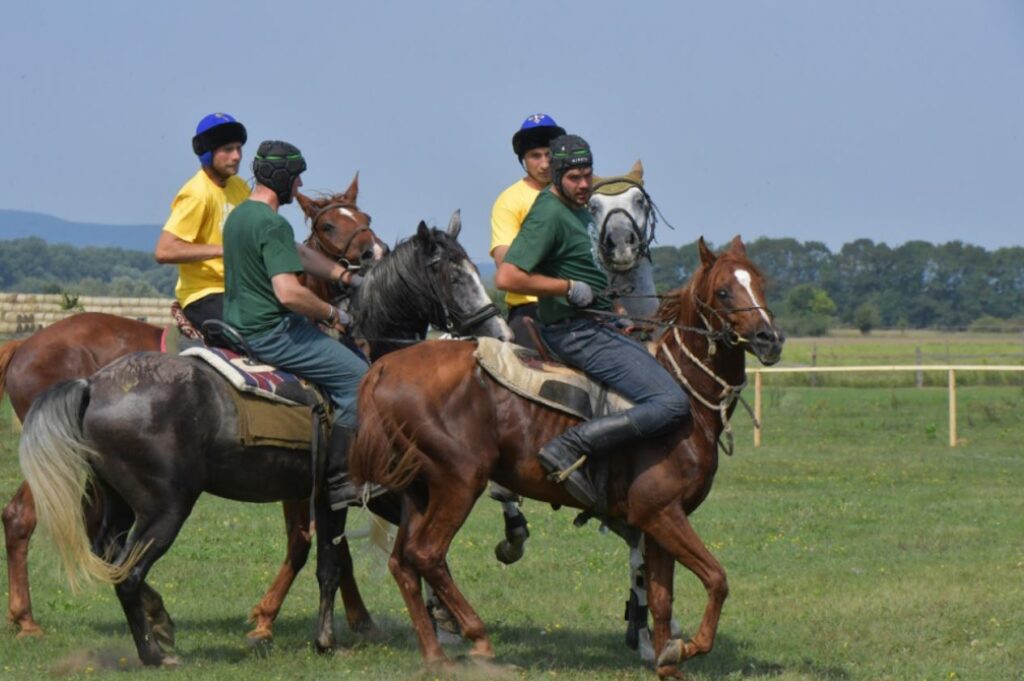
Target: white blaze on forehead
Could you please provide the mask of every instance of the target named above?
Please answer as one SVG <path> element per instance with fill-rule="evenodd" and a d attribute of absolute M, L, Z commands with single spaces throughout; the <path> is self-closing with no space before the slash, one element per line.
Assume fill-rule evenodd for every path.
<path fill-rule="evenodd" d="M 373 260 L 376 261 L 382 259 L 385 254 L 384 248 L 379 242 L 375 240 L 373 248 Z"/>
<path fill-rule="evenodd" d="M 350 219 L 355 220 L 355 215 L 352 211 L 345 207 L 337 207 L 336 209 L 343 215 Z"/>
<path fill-rule="evenodd" d="M 746 291 L 751 299 L 753 307 L 756 307 L 761 315 L 767 323 L 772 324 L 761 303 L 751 288 L 752 278 L 749 272 L 743 269 L 737 269 L 734 273 L 735 278 Z"/>

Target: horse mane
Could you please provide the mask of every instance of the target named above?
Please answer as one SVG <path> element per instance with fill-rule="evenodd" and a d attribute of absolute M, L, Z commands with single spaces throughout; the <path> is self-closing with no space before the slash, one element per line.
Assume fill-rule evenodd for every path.
<path fill-rule="evenodd" d="M 752 275 L 763 279 L 763 274 L 759 268 L 744 255 L 737 254 L 731 248 L 722 252 L 710 266 L 703 261 L 687 282 L 665 295 L 656 315 L 657 320 L 667 323 L 691 324 L 697 321 L 692 318 L 696 308 L 696 300 L 699 298 L 707 302 L 711 297 L 711 292 L 706 290 L 709 285 L 709 275 L 712 268 L 720 264 L 733 264 L 749 271 Z"/>
<path fill-rule="evenodd" d="M 431 281 L 430 264 L 437 249 L 442 250 L 440 262 L 468 257 L 460 244 L 443 230 L 433 228 L 425 229 L 416 235 L 400 241 L 388 254 L 368 270 L 353 300 L 354 323 L 359 334 L 369 340 L 397 337 L 424 337 L 429 323 L 445 318 L 442 302 L 437 300 L 436 285 Z"/>

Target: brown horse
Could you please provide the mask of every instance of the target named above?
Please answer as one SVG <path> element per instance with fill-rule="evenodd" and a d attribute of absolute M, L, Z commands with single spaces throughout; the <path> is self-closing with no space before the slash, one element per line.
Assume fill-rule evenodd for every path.
<path fill-rule="evenodd" d="M 115 359 L 134 352 L 161 350 L 161 327 L 108 314 L 81 313 L 55 323 L 25 339 L 10 341 L 0 348 L 0 398 L 5 388 L 19 420 L 23 420 L 33 400 L 49 386 L 64 380 L 88 377 Z M 312 229 L 304 244 L 351 269 L 358 270 L 381 258 L 388 249 L 370 229 L 370 216 L 358 209 L 358 173 L 345 192 L 316 198 L 295 194 Z M 28 544 L 37 523 L 34 502 L 29 486 L 23 483 L 3 511 L 8 567 L 9 591 L 8 619 L 19 629 L 18 637 L 38 635 L 43 632 L 32 616 L 27 563 Z M 248 636 L 252 642 L 272 639 L 272 624 L 296 575 L 307 561 L 311 543 L 308 501 L 283 502 L 287 540 L 286 558 L 268 591 L 251 612 L 250 620 L 255 626 Z M 349 624 L 355 631 L 367 627 L 371 621 L 354 583 L 344 579 L 341 588 Z M 169 641 L 173 638 L 173 625 L 167 617 L 158 593 L 148 588 L 143 594 L 148 615 L 156 620 L 155 629 Z M 309 276 L 306 285 L 324 300 L 334 300 L 338 294 L 333 285 Z M 98 512 L 90 516 L 94 524 L 101 517 Z"/>
<path fill-rule="evenodd" d="M 494 655 L 484 624 L 457 587 L 445 560 L 451 542 L 490 478 L 518 494 L 558 505 L 579 506 L 560 484 L 551 481 L 535 455 L 541 446 L 577 420 L 522 398 L 499 385 L 476 365 L 472 342 L 429 342 L 391 354 L 373 365 L 362 384 L 359 398 L 360 426 L 351 466 L 354 476 L 403 491 L 403 520 L 389 564 L 414 624 L 426 663 L 447 663 L 420 593 L 424 578 L 456 618 L 465 637 L 474 643 L 469 654 L 488 658 Z M 718 258 L 700 241 L 701 266 L 687 285 L 673 294 L 662 306 L 658 316 L 670 326 L 655 344 L 657 358 L 688 390 L 693 398 L 693 425 L 659 438 L 637 443 L 632 452 L 609 459 L 608 522 L 628 525 L 644 533 L 647 573 L 660 677 L 678 677 L 680 661 L 711 650 L 727 588 L 724 570 L 695 533 L 688 518 L 708 494 L 717 468 L 719 440 L 745 379 L 745 350 L 771 365 L 780 359 L 783 338 L 764 305 L 764 278 L 748 258 L 738 236 Z M 679 561 L 700 579 L 709 595 L 703 619 L 692 641 L 669 640 L 674 561 Z"/>

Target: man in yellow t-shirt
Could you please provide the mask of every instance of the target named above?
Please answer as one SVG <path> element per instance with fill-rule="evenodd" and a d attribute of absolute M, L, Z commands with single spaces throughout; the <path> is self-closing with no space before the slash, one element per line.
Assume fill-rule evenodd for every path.
<path fill-rule="evenodd" d="M 250 191 L 247 183 L 238 176 L 243 146 L 247 139 L 246 128 L 227 113 L 213 113 L 201 119 L 192 140 L 193 150 L 199 158 L 202 168 L 182 186 L 172 202 L 171 213 L 156 244 L 154 255 L 158 262 L 178 264 L 179 272 L 175 295 L 186 317 L 198 329 L 209 319 L 223 319 L 224 273 L 222 235 L 224 223 L 230 211 L 248 198 Z"/>
<path fill-rule="evenodd" d="M 513 149 L 527 175 L 502 191 L 493 205 L 491 219 L 492 230 L 490 252 L 496 266 L 500 267 L 506 252 L 519 231 L 522 223 L 538 195 L 551 182 L 549 145 L 551 140 L 566 133 L 549 115 L 538 113 L 528 117 L 512 138 Z M 506 294 L 509 324 L 513 331 L 515 343 L 528 347 L 535 347 L 526 329 L 524 318 L 529 317 L 537 321 L 537 297 L 511 293 Z"/>

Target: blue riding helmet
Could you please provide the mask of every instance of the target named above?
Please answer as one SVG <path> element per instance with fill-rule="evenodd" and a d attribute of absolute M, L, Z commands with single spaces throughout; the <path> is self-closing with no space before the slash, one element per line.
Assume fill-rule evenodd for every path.
<path fill-rule="evenodd" d="M 229 114 L 217 112 L 209 114 L 202 119 L 197 126 L 195 135 L 192 139 L 193 152 L 199 157 L 202 166 L 211 166 L 213 153 L 218 147 L 237 142 L 243 144 L 247 141 L 247 132 L 244 126 Z"/>
<path fill-rule="evenodd" d="M 521 164 L 525 154 L 532 149 L 540 147 L 548 147 L 551 140 L 567 133 L 564 129 L 557 125 L 553 118 L 543 113 L 538 113 L 530 116 L 524 121 L 520 128 L 514 135 L 512 139 L 513 149 Z"/>

